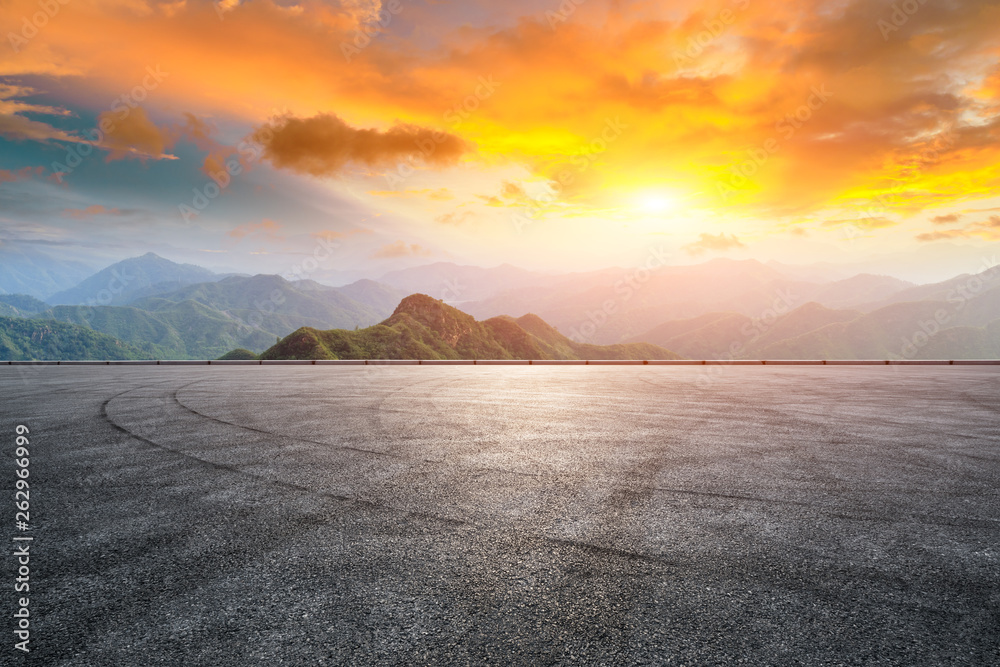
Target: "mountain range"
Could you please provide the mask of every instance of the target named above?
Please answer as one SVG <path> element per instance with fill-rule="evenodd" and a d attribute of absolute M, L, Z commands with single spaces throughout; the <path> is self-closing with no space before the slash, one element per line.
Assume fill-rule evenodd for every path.
<path fill-rule="evenodd" d="M 129 302 L 153 289 L 154 293 L 163 292 L 188 284 L 218 280 L 221 276 L 199 266 L 188 264 L 178 264 L 151 253 L 139 257 L 126 259 L 102 270 L 84 280 L 73 288 L 55 293 L 45 300 L 51 304 L 70 305 L 117 305 Z"/>
<path fill-rule="evenodd" d="M 953 358 L 1000 357 L 1000 269 L 963 275 L 934 284 L 917 285 L 888 276 L 861 274 L 844 278 L 829 269 L 810 271 L 773 263 L 724 260 L 647 270 L 611 268 L 584 273 L 553 275 L 527 271 L 507 265 L 487 269 L 440 262 L 335 287 L 310 280 L 290 281 L 275 275 L 216 274 L 195 265 L 177 264 L 151 253 L 114 264 L 80 280 L 75 286 L 48 295 L 0 294 L 1 359 L 47 357 L 80 352 L 82 344 L 125 358 L 210 359 L 244 347 L 247 355 L 312 353 L 335 356 L 429 354 L 428 358 L 495 355 L 499 358 L 625 358 L 636 350 L 606 346 L 648 344 L 648 359 L 668 353 L 687 358 Z M 416 291 L 440 298 L 454 313 L 409 297 Z M 442 323 L 468 328 L 468 338 L 451 340 Z M 69 347 L 53 346 L 52 336 L 67 336 L 74 341 Z M 448 313 L 437 320 L 424 317 L 431 311 Z M 74 327 L 118 342 L 91 337 Z"/>
<path fill-rule="evenodd" d="M 575 342 L 564 336 L 536 316 L 526 315 L 519 318 L 497 317 L 481 322 L 457 309 L 427 295 L 415 294 L 403 299 L 390 317 L 377 325 L 356 331 L 340 330 L 319 331 L 308 327 L 301 328 L 260 355 L 262 359 L 581 359 L 678 359 L 677 355 L 665 349 L 646 343 L 636 343 L 599 346 Z"/>
<path fill-rule="evenodd" d="M 47 254 L 6 243 L 0 238 L 0 294 L 24 294 L 40 299 L 78 283 L 93 273 L 93 268 L 81 262 L 70 259 L 59 259 Z"/>
<path fill-rule="evenodd" d="M 790 276 L 754 260 L 739 261 L 719 259 L 693 266 L 668 266 L 645 272 L 624 270 L 575 275 L 543 285 L 506 291 L 484 300 L 462 304 L 463 309 L 477 317 L 486 318 L 501 314 L 519 315 L 533 312 L 571 336 L 603 344 L 630 340 L 667 321 L 692 318 L 714 312 L 735 312 L 752 318 L 774 308 L 790 309 L 814 301 L 832 308 L 854 308 L 866 303 L 888 298 L 902 290 L 913 287 L 912 283 L 885 276 L 863 274 L 831 283 L 817 283 Z"/>
<path fill-rule="evenodd" d="M 116 338 L 145 358 L 170 359 L 214 358 L 239 346 L 260 352 L 282 337 L 303 326 L 322 328 L 368 326 L 386 318 L 405 295 L 389 286 L 365 279 L 338 289 L 307 280 L 290 281 L 275 275 L 220 275 L 192 265 L 178 264 L 150 253 L 140 257 L 127 259 L 90 276 L 73 288 L 48 296 L 48 304 L 28 295 L 0 295 L 0 315 L 51 321 L 77 326 Z M 32 349 L 28 341 L 16 349 Z"/>

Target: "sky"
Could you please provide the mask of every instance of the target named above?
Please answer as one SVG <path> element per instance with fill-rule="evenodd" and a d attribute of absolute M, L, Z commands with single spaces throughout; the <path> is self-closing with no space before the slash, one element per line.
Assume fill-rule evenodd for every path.
<path fill-rule="evenodd" d="M 683 265 L 720 257 L 861 266 L 911 279 L 974 271 L 1000 251 L 1000 1 L 683 1 L 574 0 L 485 2 L 478 0 L 4 0 L 0 19 L 0 248 L 31 248 L 99 264 L 150 251 L 220 270 L 284 273 L 312 255 L 318 278 L 328 280 L 440 261 L 491 266 L 503 263 L 552 272 L 637 265 L 655 248 Z"/>

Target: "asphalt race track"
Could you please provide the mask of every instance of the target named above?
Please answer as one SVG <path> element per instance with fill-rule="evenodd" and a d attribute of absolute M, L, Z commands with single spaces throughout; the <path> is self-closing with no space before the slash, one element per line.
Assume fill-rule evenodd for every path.
<path fill-rule="evenodd" d="M 14 426 L 25 423 L 31 430 L 31 654 L 12 649 L 14 621 L 6 614 L 0 663 L 51 665 L 294 665 L 335 664 L 1000 665 L 1000 370 L 996 367 L 377 367 L 48 367 L 0 367 L 0 447 L 8 506 L 2 512 L 8 544 L 14 536 Z M 3 556 L 3 610 L 15 609 L 15 558 Z"/>

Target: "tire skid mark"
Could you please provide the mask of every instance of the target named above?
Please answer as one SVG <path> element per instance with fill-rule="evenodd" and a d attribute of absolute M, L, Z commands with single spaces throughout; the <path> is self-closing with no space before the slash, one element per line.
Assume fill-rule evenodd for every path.
<path fill-rule="evenodd" d="M 371 501 L 324 491 L 318 491 L 307 487 L 254 473 L 233 465 L 220 463 L 169 447 L 132 432 L 117 423 L 108 415 L 107 408 L 112 401 L 136 389 L 128 389 L 107 399 L 101 404 L 100 413 L 101 418 L 116 430 L 130 437 L 160 450 L 165 451 L 216 470 L 244 476 L 288 490 L 360 506 L 407 515 L 413 517 L 441 522 L 453 525 L 466 525 L 467 521 L 439 516 L 425 512 L 404 509 Z M 177 388 L 179 390 L 194 383 Z"/>
<path fill-rule="evenodd" d="M 119 432 L 155 448 L 219 471 L 240 475 L 287 490 L 381 511 L 401 514 L 411 517 L 442 523 L 453 526 L 466 526 L 482 531 L 499 530 L 563 547 L 568 547 L 603 556 L 611 556 L 665 565 L 676 565 L 662 556 L 638 552 L 520 530 L 513 526 L 500 523 L 491 527 L 476 521 L 441 516 L 418 510 L 410 510 L 369 500 L 312 489 L 304 486 L 271 478 L 245 470 L 237 466 L 219 463 L 163 445 L 131 431 L 113 421 L 107 411 L 108 405 L 116 399 L 136 390 L 150 388 L 146 386 L 126 390 L 109 398 L 101 404 L 100 417 Z M 249 428 L 212 418 L 190 409 L 177 401 L 181 407 L 198 416 L 239 428 Z M 181 386 L 173 392 L 173 397 L 182 389 L 205 380 L 198 380 Z M 249 429 L 269 435 L 276 435 L 257 429 Z"/>
<path fill-rule="evenodd" d="M 965 525 L 994 525 L 1000 523 L 1000 519 L 994 519 L 983 517 L 941 516 L 925 514 L 898 514 L 891 516 L 882 516 L 872 513 L 863 513 L 848 514 L 841 512 L 834 508 L 808 502 L 785 499 L 768 498 L 713 492 L 655 487 L 648 487 L 650 490 L 667 493 L 722 498 L 769 504 L 786 504 L 802 506 L 824 514 L 828 516 L 853 521 L 875 521 L 894 524 L 909 521 L 926 525 L 960 526 Z"/>
<path fill-rule="evenodd" d="M 444 517 L 417 510 L 410 510 L 369 500 L 322 491 L 256 474 L 236 466 L 218 463 L 162 445 L 130 431 L 112 420 L 107 411 L 108 405 L 116 399 L 134 391 L 151 388 L 163 383 L 125 390 L 104 401 L 101 407 L 101 417 L 118 431 L 158 449 L 164 450 L 217 470 L 240 474 L 284 489 L 385 512 L 391 512 L 457 526 L 467 526 L 477 530 L 509 532 L 559 546 L 580 549 L 595 554 L 638 560 L 669 566 L 677 566 L 661 555 L 638 552 L 521 530 L 516 525 L 503 521 L 503 516 L 492 526 L 473 519 L 466 520 Z M 953 526 L 962 525 L 995 526 L 999 520 L 976 517 L 937 517 L 930 515 L 879 516 L 875 515 L 862 516 L 843 514 L 807 502 L 658 487 L 644 487 L 653 492 L 672 493 L 754 502 L 791 504 L 805 506 L 833 517 L 854 521 L 878 521 L 890 523 L 911 520 L 921 523 Z M 207 378 L 185 384 L 173 391 L 171 398 L 179 407 L 192 414 L 214 422 L 279 438 L 284 438 L 334 448 L 396 458 L 410 459 L 401 455 L 327 443 L 272 432 L 226 421 L 199 412 L 182 403 L 178 396 L 179 392 L 190 386 L 207 380 Z M 401 388 L 381 396 L 378 407 L 395 398 Z M 513 471 L 493 469 L 493 471 L 533 477 L 539 476 Z M 703 427 L 703 420 L 698 420 L 689 430 Z M 460 380 L 444 380 L 443 384 L 451 384 Z M 420 383 L 432 382 L 441 378 L 431 378 Z M 583 475 L 569 475 L 573 478 L 583 478 Z"/>
<path fill-rule="evenodd" d="M 250 426 L 239 424 L 211 416 L 198 411 L 181 402 L 178 396 L 179 391 L 188 385 L 172 392 L 170 397 L 176 405 L 190 413 L 200 417 L 217 423 L 274 437 L 290 439 L 296 441 L 319 445 L 329 449 L 337 449 L 393 458 L 406 458 L 398 454 L 344 445 L 340 445 L 284 434 L 280 434 Z"/>
<path fill-rule="evenodd" d="M 789 504 L 808 507 L 817 507 L 811 503 L 802 501 L 767 498 L 733 494 L 727 494 L 719 492 L 702 491 L 686 489 L 680 489 L 649 486 L 644 488 L 650 491 L 663 493 L 702 496 L 706 497 L 748 501 L 766 503 L 785 504 Z"/>
<path fill-rule="evenodd" d="M 613 556 L 630 560 L 647 562 L 674 567 L 680 567 L 679 563 L 670 560 L 660 555 L 642 553 L 626 549 L 615 548 L 568 538 L 559 538 L 547 536 L 536 536 L 544 540 L 561 546 L 574 548 L 588 553 L 606 556 Z"/>

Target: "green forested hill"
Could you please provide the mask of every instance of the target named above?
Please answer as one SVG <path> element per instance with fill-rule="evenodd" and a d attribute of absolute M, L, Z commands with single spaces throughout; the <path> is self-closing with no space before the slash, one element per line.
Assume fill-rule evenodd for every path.
<path fill-rule="evenodd" d="M 113 337 L 76 325 L 50 320 L 0 317 L 0 360 L 127 360 L 148 358 L 144 352 Z"/>
<path fill-rule="evenodd" d="M 359 330 L 337 329 L 322 331 L 307 327 L 299 329 L 262 354 L 263 359 L 598 359 L 675 359 L 679 357 L 670 351 L 647 344 L 600 346 L 575 343 L 533 316 L 526 316 L 518 320 L 499 316 L 479 323 L 471 316 L 426 295 L 416 294 L 403 299 L 390 318 L 379 324 Z"/>
<path fill-rule="evenodd" d="M 278 337 L 277 333 L 253 327 L 195 301 L 173 302 L 163 301 L 158 310 L 148 311 L 132 307 L 115 307 L 58 306 L 42 313 L 38 317 L 80 325 L 117 338 L 143 351 L 147 359 L 212 359 L 236 347 L 245 347 L 261 350 L 273 344 Z"/>

